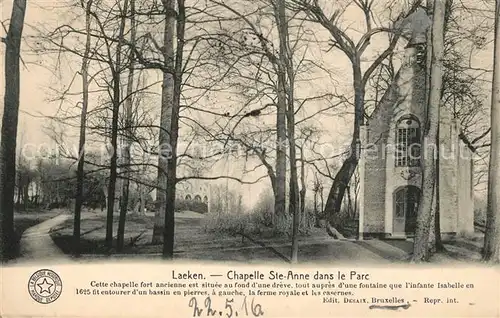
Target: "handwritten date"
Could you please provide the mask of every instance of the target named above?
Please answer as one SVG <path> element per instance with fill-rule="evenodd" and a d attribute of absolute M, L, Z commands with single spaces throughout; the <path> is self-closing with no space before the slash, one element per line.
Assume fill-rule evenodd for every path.
<path fill-rule="evenodd" d="M 241 307 L 236 308 L 234 299 L 226 298 L 225 305 L 223 310 L 216 309 L 212 307 L 212 301 L 210 297 L 206 297 L 204 301 L 203 305 L 200 305 L 196 297 L 192 297 L 189 301 L 189 307 L 193 309 L 193 317 L 199 317 L 204 316 L 208 317 L 219 316 L 223 316 L 229 318 L 238 317 L 238 315 L 242 315 L 256 317 L 264 316 L 264 312 L 262 308 L 261 304 L 255 302 L 253 297 L 249 305 L 246 295 L 241 303 Z"/>

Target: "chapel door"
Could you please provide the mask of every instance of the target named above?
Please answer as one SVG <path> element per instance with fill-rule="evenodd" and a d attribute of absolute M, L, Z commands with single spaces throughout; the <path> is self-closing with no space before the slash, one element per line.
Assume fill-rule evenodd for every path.
<path fill-rule="evenodd" d="M 415 233 L 417 213 L 420 196 L 420 191 L 417 187 L 413 186 L 406 186 L 396 191 L 394 195 L 393 235 L 411 234 Z"/>

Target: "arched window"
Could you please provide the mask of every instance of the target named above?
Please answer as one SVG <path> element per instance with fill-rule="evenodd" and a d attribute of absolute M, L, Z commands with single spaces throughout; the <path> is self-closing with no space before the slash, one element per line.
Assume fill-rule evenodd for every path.
<path fill-rule="evenodd" d="M 200 195 L 196 195 L 194 199 L 196 200 L 194 201 L 201 201 L 201 196 Z"/>
<path fill-rule="evenodd" d="M 399 119 L 396 126 L 396 159 L 395 165 L 398 167 L 412 167 L 420 165 L 420 138 L 421 134 L 420 129 L 420 124 L 417 118 L 412 115 L 407 115 Z"/>
<path fill-rule="evenodd" d="M 205 195 L 203 199 L 203 202 L 206 204 L 208 204 L 208 197 Z"/>
<path fill-rule="evenodd" d="M 185 200 L 191 200 L 191 196 L 189 194 L 185 196 Z"/>

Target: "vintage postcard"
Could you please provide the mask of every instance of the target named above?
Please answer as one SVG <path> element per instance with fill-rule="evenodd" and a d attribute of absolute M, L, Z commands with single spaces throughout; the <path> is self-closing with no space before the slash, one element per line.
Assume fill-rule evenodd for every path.
<path fill-rule="evenodd" d="M 0 186 L 0 317 L 402 317 L 500 317 L 500 0 L 30 0 L 0 0 L 2 15 Z"/>

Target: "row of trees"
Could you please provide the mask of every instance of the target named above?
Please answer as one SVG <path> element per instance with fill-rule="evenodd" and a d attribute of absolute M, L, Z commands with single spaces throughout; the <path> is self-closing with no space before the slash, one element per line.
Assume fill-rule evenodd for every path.
<path fill-rule="evenodd" d="M 258 0 L 249 5 L 245 2 L 167 0 L 138 3 L 134 0 L 68 1 L 67 23 L 62 22 L 54 28 L 39 27 L 37 40 L 30 48 L 54 57 L 54 65 L 61 65 L 61 56 L 80 67 L 76 74 L 66 74 L 71 83 L 58 93 L 65 107 L 55 118 L 62 131 L 79 129 L 78 154 L 66 153 L 66 157 L 77 162 L 75 192 L 74 234 L 75 252 L 78 256 L 81 212 L 84 203 L 85 181 L 90 174 L 105 170 L 107 210 L 106 243 L 110 251 L 113 246 L 113 221 L 117 191 L 121 192 L 117 250 L 123 246 L 131 182 L 139 188 L 154 187 L 159 207 L 156 213 L 152 242 L 163 245 L 164 258 L 173 258 L 175 192 L 177 183 L 192 178 L 211 180 L 225 178 L 251 184 L 265 178 L 269 179 L 274 199 L 273 226 L 280 231 L 288 231 L 287 224 L 292 220 L 292 261 L 297 261 L 299 217 L 304 211 L 306 196 L 306 171 L 313 171 L 332 183 L 323 211 L 329 226 L 338 227 L 343 223 L 342 205 L 354 181 L 360 152 L 360 130 L 372 110 L 379 105 L 395 75 L 398 48 L 404 44 L 405 30 L 419 27 L 412 19 L 414 12 L 423 7 L 432 18 L 427 44 L 428 104 L 423 141 L 428 144 L 436 143 L 440 107 L 449 107 L 464 126 L 463 134 L 478 151 L 489 146 L 484 140 L 491 131 L 488 223 L 484 259 L 498 259 L 497 191 L 498 171 L 494 155 L 497 133 L 494 127 L 483 127 L 482 93 L 477 84 L 482 71 L 469 66 L 463 48 L 488 33 L 472 28 L 466 38 L 460 19 L 469 9 L 451 0 L 388 2 L 381 7 L 372 0 L 358 0 L 329 7 L 318 0 Z M 12 236 L 19 84 L 20 47 L 26 1 L 15 0 L 6 39 L 6 88 L 2 135 L 2 178 L 0 183 L 2 216 L 2 243 L 7 256 Z M 439 242 L 435 159 L 427 155 L 423 164 L 424 182 L 413 261 L 429 260 Z M 328 141 L 321 118 L 350 116 L 349 144 L 344 153 L 324 153 L 317 150 Z M 222 173 L 209 175 L 200 173 L 200 161 L 204 172 L 217 165 L 222 155 L 230 156 L 234 148 L 239 148 L 259 175 L 252 180 Z M 334 79 L 337 65 L 332 65 L 330 56 L 348 61 L 349 86 L 319 84 Z M 366 30 L 352 32 L 342 22 L 352 9 L 362 13 Z M 87 154 L 89 145 L 103 144 L 103 140 L 110 145 L 109 160 L 92 160 Z M 498 84 L 493 79 L 492 122 L 498 107 Z M 317 202 L 324 183 L 315 178 L 313 193 Z M 61 146 L 67 136 L 53 133 Z M 195 144 L 206 144 L 203 152 L 196 151 Z M 379 53 L 374 43 L 385 44 Z M 140 154 L 132 152 L 133 146 L 139 146 Z M 152 181 L 143 176 L 156 174 Z"/>

